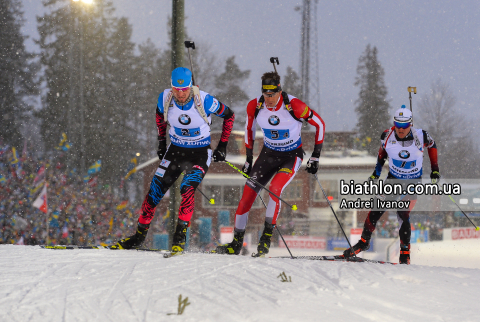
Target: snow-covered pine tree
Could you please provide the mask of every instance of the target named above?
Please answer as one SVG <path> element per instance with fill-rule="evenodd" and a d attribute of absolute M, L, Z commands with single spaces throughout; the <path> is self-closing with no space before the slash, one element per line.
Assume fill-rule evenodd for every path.
<path fill-rule="evenodd" d="M 378 151 L 381 133 L 391 125 L 391 116 L 389 112 L 390 106 L 387 97 L 387 89 L 384 82 L 384 78 L 385 72 L 378 59 L 378 51 L 376 47 L 371 48 L 368 44 L 364 53 L 360 56 L 354 85 L 360 88 L 359 96 L 355 103 L 355 110 L 358 116 L 357 129 L 363 148 L 367 150 L 371 155 L 376 155 Z"/>
<path fill-rule="evenodd" d="M 21 32 L 21 28 L 23 24 L 23 14 L 21 10 L 21 2 L 18 0 L 2 0 L 0 3 L 0 125 L 0 137 L 6 143 L 18 148 L 22 146 L 23 140 L 21 133 L 21 127 L 27 125 L 28 119 L 26 115 L 31 109 L 26 99 L 37 92 L 35 77 L 37 67 L 35 63 L 31 62 L 32 55 L 25 51 L 24 41 L 26 38 Z"/>

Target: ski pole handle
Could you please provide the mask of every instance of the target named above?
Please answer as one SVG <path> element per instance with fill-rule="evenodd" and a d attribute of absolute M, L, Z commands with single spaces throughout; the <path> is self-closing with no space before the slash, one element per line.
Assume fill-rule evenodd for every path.
<path fill-rule="evenodd" d="M 192 50 L 195 50 L 195 43 L 192 41 L 185 41 L 184 43 L 189 55 L 189 59 L 191 68 L 192 76 L 192 85 L 196 85 L 195 80 L 193 66 L 192 60 L 190 52 L 190 48 L 192 48 Z"/>
<path fill-rule="evenodd" d="M 270 61 L 273 65 L 275 71 L 277 74 L 277 71 L 275 63 L 275 61 L 277 65 L 279 65 L 279 61 L 278 57 L 270 57 Z"/>

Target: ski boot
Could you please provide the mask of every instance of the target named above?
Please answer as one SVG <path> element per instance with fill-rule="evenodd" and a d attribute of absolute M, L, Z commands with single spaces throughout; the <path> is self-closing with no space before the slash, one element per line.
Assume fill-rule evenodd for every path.
<path fill-rule="evenodd" d="M 242 249 L 243 245 L 243 241 L 245 233 L 245 231 L 241 232 L 234 231 L 234 238 L 232 242 L 230 243 L 225 244 L 217 246 L 214 252 L 214 253 L 232 255 L 239 255 Z"/>
<path fill-rule="evenodd" d="M 365 238 L 362 236 L 360 240 L 355 245 L 348 249 L 343 252 L 344 257 L 347 258 L 353 257 L 357 255 L 357 254 L 361 252 L 369 249 L 370 245 L 370 240 Z"/>
<path fill-rule="evenodd" d="M 185 247 L 186 239 L 187 228 L 188 228 L 190 223 L 188 221 L 184 221 L 179 219 L 178 220 L 175 232 L 173 236 L 172 251 L 172 253 L 176 253 L 183 252 Z"/>
<path fill-rule="evenodd" d="M 269 253 L 270 243 L 271 245 L 271 239 L 275 225 L 265 222 L 265 224 L 263 232 L 259 240 L 259 243 L 257 247 L 257 253 L 251 256 L 256 257 L 263 257 L 267 254 Z"/>
<path fill-rule="evenodd" d="M 142 245 L 145 240 L 150 224 L 144 224 L 138 223 L 137 229 L 136 233 L 132 236 L 123 239 L 118 242 L 109 248 L 113 249 L 127 249 L 138 248 Z"/>
<path fill-rule="evenodd" d="M 409 265 L 410 263 L 410 244 L 403 244 L 401 241 L 400 246 L 400 251 L 399 260 L 399 264 L 405 264 Z"/>

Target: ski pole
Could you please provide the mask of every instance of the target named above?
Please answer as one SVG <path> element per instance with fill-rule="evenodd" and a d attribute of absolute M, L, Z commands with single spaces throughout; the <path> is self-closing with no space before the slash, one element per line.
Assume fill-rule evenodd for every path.
<path fill-rule="evenodd" d="M 337 216 L 327 196 L 318 178 L 317 174 L 314 174 L 315 177 L 330 207 L 345 237 L 350 247 L 351 250 L 352 248 L 352 246 Z M 356 257 L 356 254 L 353 255 Z"/>
<path fill-rule="evenodd" d="M 278 232 L 288 251 L 290 254 L 292 259 L 294 259 L 294 257 L 291 252 L 281 233 L 277 225 L 274 226 L 277 228 L 277 232 Z M 266 209 L 267 207 L 267 206 L 264 201 L 260 194 L 257 195 L 260 197 L 260 198 L 262 202 L 265 207 Z"/>
<path fill-rule="evenodd" d="M 270 57 L 270 61 L 273 65 L 275 72 L 278 74 L 275 63 L 275 61 L 277 65 L 279 65 L 279 61 L 278 57 Z"/>
<path fill-rule="evenodd" d="M 267 209 L 267 206 L 260 194 L 260 192 L 258 195 L 260 198 L 265 208 Z"/>
<path fill-rule="evenodd" d="M 198 186 L 196 189 L 197 190 L 207 199 L 209 203 L 213 205 L 214 203 L 215 205 L 215 200 L 212 198 L 208 198 L 202 191 Z M 183 171 L 182 174 L 183 175 L 184 175 Z"/>
<path fill-rule="evenodd" d="M 197 190 L 208 200 L 210 204 L 214 205 L 215 204 L 215 200 L 213 198 L 209 198 L 203 193 L 201 189 L 197 187 L 197 189 L 195 190 Z"/>
<path fill-rule="evenodd" d="M 245 177 L 250 180 L 254 183 L 262 188 L 290 207 L 294 211 L 298 209 L 298 207 L 294 204 L 295 205 L 291 205 L 287 202 L 272 192 L 263 185 L 259 183 L 251 177 L 239 169 L 231 163 L 229 161 L 225 160 L 226 163 L 234 169 L 238 171 L 240 173 Z"/>
<path fill-rule="evenodd" d="M 192 77 L 192 85 L 195 85 L 194 73 L 192 60 L 190 50 L 191 47 L 193 51 L 194 49 L 195 51 L 195 43 L 192 41 L 185 41 L 184 43 L 189 55 L 190 65 L 191 65 Z"/>
<path fill-rule="evenodd" d="M 447 195 L 463 214 L 475 228 L 476 231 L 480 230 L 480 227 L 477 227 L 467 215 L 460 207 L 457 203 L 452 197 L 452 196 L 448 194 L 449 195 Z"/>
<path fill-rule="evenodd" d="M 410 105 L 410 109 L 412 113 L 412 125 L 413 123 L 413 117 L 412 100 L 412 96 L 411 94 L 413 90 L 414 94 L 416 94 L 417 93 L 416 88 L 417 87 L 413 87 L 409 86 L 408 88 L 409 96 Z"/>

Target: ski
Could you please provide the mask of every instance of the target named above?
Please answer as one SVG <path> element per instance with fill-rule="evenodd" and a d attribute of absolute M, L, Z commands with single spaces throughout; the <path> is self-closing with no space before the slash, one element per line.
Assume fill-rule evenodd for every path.
<path fill-rule="evenodd" d="M 359 262 L 373 263 L 382 264 L 387 264 L 396 265 L 399 263 L 395 263 L 384 261 L 373 260 L 356 257 L 345 258 L 344 255 L 336 255 L 334 256 L 294 256 L 293 258 L 289 256 L 271 257 L 272 258 L 296 259 L 313 260 L 335 261 Z"/>
<path fill-rule="evenodd" d="M 54 245 L 50 246 L 46 245 L 40 245 L 41 248 L 46 249 L 65 250 L 82 249 L 86 249 L 107 250 L 132 250 L 141 251 L 160 252 L 160 253 L 167 252 L 171 252 L 168 250 L 159 249 L 143 248 L 123 249 L 111 248 L 111 246 L 87 246 L 65 245 Z"/>

